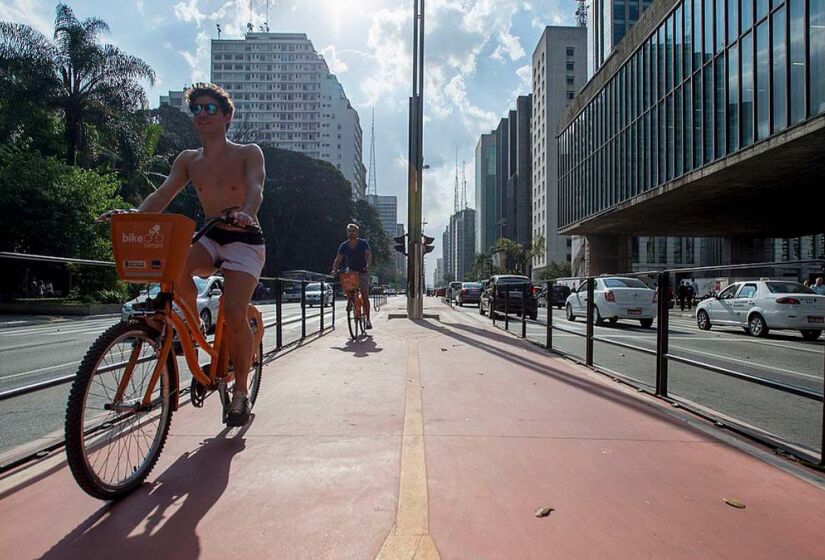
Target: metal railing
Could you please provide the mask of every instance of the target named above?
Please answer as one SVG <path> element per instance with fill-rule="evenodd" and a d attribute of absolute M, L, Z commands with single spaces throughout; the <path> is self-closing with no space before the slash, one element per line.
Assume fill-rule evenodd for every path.
<path fill-rule="evenodd" d="M 510 330 L 510 316 L 519 311 L 521 326 L 521 337 L 550 351 L 564 356 L 606 375 L 631 385 L 642 391 L 648 390 L 636 380 L 624 374 L 594 363 L 594 347 L 596 342 L 655 357 L 655 378 L 653 394 L 727 428 L 802 458 L 807 463 L 825 469 L 825 363 L 825 352 L 823 352 L 823 390 L 818 391 L 675 354 L 670 351 L 670 305 L 676 299 L 670 290 L 671 276 L 702 275 L 720 271 L 739 272 L 779 269 L 786 271 L 806 267 L 825 272 L 825 260 L 813 260 L 688 268 L 609 275 L 610 276 L 655 278 L 657 313 L 655 350 L 594 334 L 594 312 L 595 308 L 594 287 L 597 277 L 567 278 L 544 282 L 547 305 L 547 315 L 543 343 L 527 338 L 527 292 L 520 294 L 521 301 L 517 306 L 511 304 L 509 289 L 505 291 L 503 306 L 503 330 Z M 822 408 L 819 456 L 815 456 L 798 447 L 728 416 L 722 417 L 719 411 L 707 412 L 707 408 L 681 400 L 669 390 L 671 362 L 697 368 L 821 404 Z M 579 291 L 583 285 L 586 291 L 586 328 L 584 333 L 554 324 L 552 311 L 553 286 L 561 283 L 566 285 L 572 282 L 579 282 Z M 554 341 L 554 331 L 586 339 L 583 358 L 560 348 Z M 495 298 L 491 298 L 489 305 L 492 324 L 499 327 L 502 320 L 497 322 Z M 744 274 L 748 277 L 757 275 Z"/>
<path fill-rule="evenodd" d="M 252 301 L 264 314 L 265 341 L 264 352 L 264 364 L 269 363 L 284 349 L 300 343 L 310 336 L 322 335 L 336 327 L 336 282 L 317 282 L 277 277 L 261 277 Z M 74 265 L 115 268 L 114 262 L 0 252 L 0 259 L 44 263 L 55 265 Z M 42 381 L 17 387 L 0 392 L 0 403 L 72 382 L 77 376 L 73 373 Z M 0 466 L 1 473 L 62 447 L 62 439 Z M 307 285 L 312 284 L 321 284 L 318 299 L 318 313 L 309 315 L 306 308 L 315 306 L 315 294 L 311 293 L 311 300 L 307 296 Z M 284 307 L 290 303 L 299 303 L 301 314 L 284 319 Z M 287 328 L 300 322 L 300 335 L 286 341 L 285 333 Z M 189 387 L 181 388 L 182 396 L 188 393 Z M 41 305 L 48 305 L 48 301 L 40 299 Z M 318 325 L 308 332 L 308 325 Z M 274 341 L 270 338 L 274 326 Z M 268 321 L 267 316 L 274 312 Z M 274 309 L 267 309 L 271 304 Z"/>

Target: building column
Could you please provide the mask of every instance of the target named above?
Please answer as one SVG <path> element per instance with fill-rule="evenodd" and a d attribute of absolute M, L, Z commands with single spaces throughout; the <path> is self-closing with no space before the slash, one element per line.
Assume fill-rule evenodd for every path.
<path fill-rule="evenodd" d="M 591 276 L 606 274 L 626 273 L 632 271 L 632 236 L 605 236 L 591 235 L 585 237 L 585 249 L 586 275 Z"/>

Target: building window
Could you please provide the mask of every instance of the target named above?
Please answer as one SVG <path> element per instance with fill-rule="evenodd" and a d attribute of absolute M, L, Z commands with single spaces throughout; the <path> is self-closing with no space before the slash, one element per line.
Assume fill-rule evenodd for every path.
<path fill-rule="evenodd" d="M 566 47 L 566 56 L 569 57 L 573 57 L 575 53 L 575 51 L 574 47 Z"/>
<path fill-rule="evenodd" d="M 569 61 L 567 62 L 566 63 L 566 70 L 569 71 L 574 71 L 575 66 L 574 63 L 574 62 Z"/>
<path fill-rule="evenodd" d="M 575 77 L 573 76 L 568 75 L 567 77 L 566 75 L 566 81 L 567 85 L 574 85 L 575 79 Z"/>
<path fill-rule="evenodd" d="M 567 93 L 567 99 L 570 100 L 574 99 L 575 95 L 575 92 L 571 90 L 567 90 L 566 95 Z"/>

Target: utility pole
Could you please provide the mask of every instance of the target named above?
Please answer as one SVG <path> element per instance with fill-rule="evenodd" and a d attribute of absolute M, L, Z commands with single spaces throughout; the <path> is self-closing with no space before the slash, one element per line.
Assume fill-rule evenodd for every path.
<path fill-rule="evenodd" d="M 423 318 L 423 296 L 422 283 L 423 261 L 422 228 L 422 183 L 423 161 L 423 113 L 424 19 L 424 0 L 414 0 L 413 37 L 413 81 L 412 95 L 409 101 L 409 146 L 408 169 L 408 216 L 409 236 L 408 240 L 407 309 L 409 319 L 418 320 Z"/>

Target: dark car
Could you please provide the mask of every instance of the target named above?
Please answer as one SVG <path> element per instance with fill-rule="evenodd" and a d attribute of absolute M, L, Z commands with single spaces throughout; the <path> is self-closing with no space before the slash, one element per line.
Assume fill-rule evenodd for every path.
<path fill-rule="evenodd" d="M 551 288 L 550 305 L 559 309 L 563 309 L 566 301 L 571 292 L 571 288 L 564 285 L 553 285 Z M 548 302 L 546 288 L 543 288 L 538 298 L 539 306 L 546 307 Z"/>
<path fill-rule="evenodd" d="M 479 305 L 479 314 L 484 315 L 504 312 L 506 306 L 509 313 L 521 316 L 523 312 L 530 318 L 535 320 L 537 316 L 538 302 L 533 284 L 528 277 L 520 275 L 497 275 L 490 278 L 484 288 Z"/>
<path fill-rule="evenodd" d="M 483 285 L 478 282 L 464 282 L 458 290 L 455 300 L 458 306 L 462 306 L 465 304 L 473 303 L 478 304 L 480 303 L 481 294 L 483 290 Z"/>

